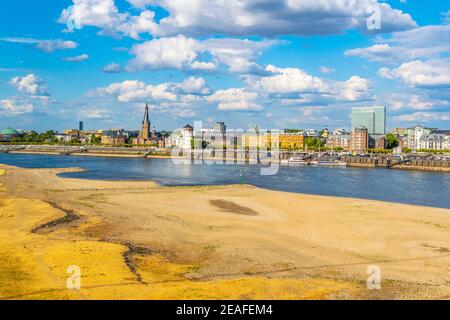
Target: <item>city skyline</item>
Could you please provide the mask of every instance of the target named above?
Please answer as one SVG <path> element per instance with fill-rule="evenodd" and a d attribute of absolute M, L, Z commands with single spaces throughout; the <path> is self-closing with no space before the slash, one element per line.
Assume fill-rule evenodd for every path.
<path fill-rule="evenodd" d="M 450 31 L 448 6 L 439 1 L 397 1 L 377 2 L 381 9 L 381 29 L 367 30 L 367 7 L 372 1 L 365 1 L 345 7 L 334 4 L 328 13 L 328 22 L 313 19 L 322 10 L 308 1 L 298 8 L 291 4 L 292 17 L 288 18 L 269 1 L 266 8 L 250 1 L 248 5 L 238 6 L 232 1 L 229 8 L 222 8 L 214 0 L 200 5 L 213 10 L 222 10 L 229 23 L 218 23 L 227 29 L 213 29 L 200 9 L 184 10 L 169 1 L 161 1 L 158 7 L 151 1 L 88 0 L 30 3 L 18 10 L 19 4 L 8 0 L 0 14 L 5 26 L 0 33 L 1 62 L 0 67 L 0 128 L 30 129 L 40 131 L 51 129 L 61 130 L 77 126 L 78 121 L 83 121 L 85 128 L 138 128 L 145 103 L 149 103 L 152 120 L 159 130 L 172 130 L 199 119 L 212 124 L 220 120 L 235 128 L 249 128 L 256 124 L 266 128 L 345 128 L 350 130 L 350 112 L 353 107 L 384 106 L 387 110 L 387 132 L 396 127 L 410 127 L 418 123 L 435 128 L 446 128 L 450 118 L 449 90 L 450 82 L 449 38 Z M 269 31 L 251 9 L 259 10 L 270 25 Z M 184 18 L 191 22 L 184 26 L 176 23 Z M 284 20 L 290 27 L 276 24 Z"/>

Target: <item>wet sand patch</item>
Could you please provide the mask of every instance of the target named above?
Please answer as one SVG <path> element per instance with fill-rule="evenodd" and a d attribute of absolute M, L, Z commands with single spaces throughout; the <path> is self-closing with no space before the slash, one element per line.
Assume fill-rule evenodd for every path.
<path fill-rule="evenodd" d="M 226 212 L 243 215 L 255 216 L 259 213 L 250 208 L 239 205 L 231 201 L 225 200 L 210 200 L 210 204 L 220 209 L 222 210 L 220 211 Z"/>

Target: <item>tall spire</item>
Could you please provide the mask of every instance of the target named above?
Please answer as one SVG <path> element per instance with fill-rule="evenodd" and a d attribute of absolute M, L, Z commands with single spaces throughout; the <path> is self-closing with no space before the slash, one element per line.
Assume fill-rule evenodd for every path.
<path fill-rule="evenodd" d="M 139 136 L 140 139 L 149 140 L 150 138 L 150 122 L 149 117 L 148 104 L 146 104 L 145 108 L 145 112 L 144 117 L 142 123 L 142 128 L 141 132 Z"/>
<path fill-rule="evenodd" d="M 148 104 L 146 104 L 145 108 L 145 112 L 144 117 L 142 122 L 143 126 L 144 124 L 148 124 L 149 126 L 150 122 L 149 119 Z"/>

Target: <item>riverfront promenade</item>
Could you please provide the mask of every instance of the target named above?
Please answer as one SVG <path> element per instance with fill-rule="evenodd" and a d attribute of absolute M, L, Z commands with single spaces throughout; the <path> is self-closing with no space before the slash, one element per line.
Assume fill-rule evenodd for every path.
<path fill-rule="evenodd" d="M 43 154 L 64 154 L 74 156 L 126 157 L 127 158 L 168 158 L 173 157 L 171 149 L 134 148 L 120 147 L 75 146 L 39 145 L 0 145 L 0 152 L 16 153 Z M 397 159 L 393 159 L 391 155 L 374 155 L 371 157 L 364 157 L 349 155 L 337 155 L 326 156 L 325 160 L 337 160 L 345 162 L 351 167 L 370 168 L 382 167 L 386 168 L 446 172 L 450 172 L 450 161 L 446 160 L 436 160 L 431 157 L 421 156 L 406 162 Z M 288 151 L 280 151 L 274 152 L 270 158 L 267 158 L 267 152 L 262 152 L 258 156 L 256 151 L 242 150 L 237 150 L 225 152 L 216 152 L 214 156 L 207 150 L 203 151 L 193 150 L 190 155 L 185 155 L 184 158 L 199 159 L 220 162 L 222 161 L 255 164 L 260 162 L 264 163 L 269 161 L 276 162 L 289 159 L 299 153 L 298 152 Z M 309 153 L 312 160 L 317 160 L 321 153 Z M 182 151 L 178 156 L 183 156 Z"/>

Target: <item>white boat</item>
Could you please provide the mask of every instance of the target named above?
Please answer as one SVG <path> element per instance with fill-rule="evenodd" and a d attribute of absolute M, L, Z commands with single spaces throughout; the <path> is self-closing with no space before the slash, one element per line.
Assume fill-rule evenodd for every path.
<path fill-rule="evenodd" d="M 322 166 L 347 166 L 347 164 L 346 162 L 338 161 L 319 161 L 314 164 L 316 164 Z"/>
<path fill-rule="evenodd" d="M 288 160 L 289 165 L 308 165 L 309 163 L 302 157 L 293 157 Z"/>

